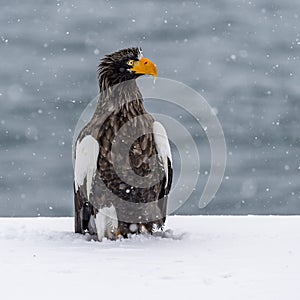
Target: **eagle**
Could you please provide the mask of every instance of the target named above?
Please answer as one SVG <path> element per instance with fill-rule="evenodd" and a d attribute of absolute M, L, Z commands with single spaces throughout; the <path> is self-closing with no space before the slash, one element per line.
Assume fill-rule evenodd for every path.
<path fill-rule="evenodd" d="M 157 67 L 151 60 L 143 57 L 142 48 L 135 47 L 120 50 L 105 56 L 100 62 L 98 69 L 98 75 L 100 94 L 94 114 L 90 120 L 78 135 L 75 145 L 74 158 L 74 189 L 75 229 L 76 233 L 96 235 L 100 242 L 103 238 L 115 240 L 121 237 L 127 238 L 129 234 L 152 233 L 157 230 L 163 230 L 166 218 L 168 195 L 171 188 L 173 174 L 171 150 L 166 131 L 162 124 L 155 120 L 145 109 L 142 95 L 137 84 L 136 79 L 143 75 L 150 75 L 157 78 Z"/>

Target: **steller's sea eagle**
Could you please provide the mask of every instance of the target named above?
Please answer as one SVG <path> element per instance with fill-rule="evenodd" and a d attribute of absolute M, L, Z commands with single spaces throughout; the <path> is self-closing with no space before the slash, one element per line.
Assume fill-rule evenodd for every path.
<path fill-rule="evenodd" d="M 172 161 L 169 141 L 164 127 L 158 122 L 145 110 L 141 93 L 135 80 L 142 75 L 148 74 L 157 77 L 157 69 L 155 64 L 143 56 L 140 48 L 127 48 L 105 56 L 101 61 L 98 70 L 100 94 L 95 112 L 88 124 L 81 130 L 76 141 L 74 155 L 75 162 L 74 171 L 75 232 L 96 234 L 100 242 L 105 237 L 113 240 L 121 236 L 126 237 L 131 233 L 152 232 L 156 229 L 162 229 L 166 218 L 167 200 L 172 181 Z"/>

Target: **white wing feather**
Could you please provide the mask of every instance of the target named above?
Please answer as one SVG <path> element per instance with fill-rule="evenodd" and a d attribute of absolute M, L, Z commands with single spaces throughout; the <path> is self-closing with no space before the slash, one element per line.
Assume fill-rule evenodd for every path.
<path fill-rule="evenodd" d="M 156 121 L 153 124 L 153 133 L 157 151 L 163 162 L 164 167 L 166 174 L 166 185 L 168 182 L 168 157 L 170 160 L 172 166 L 172 159 L 170 146 L 166 131 L 162 124 Z"/>
<path fill-rule="evenodd" d="M 75 190 L 77 191 L 80 186 L 83 184 L 86 177 L 87 195 L 88 199 L 90 194 L 92 185 L 92 180 L 96 170 L 97 170 L 97 161 L 99 153 L 99 145 L 96 139 L 94 139 L 91 135 L 87 135 L 89 136 L 84 137 L 81 142 L 78 141 L 76 145 L 76 152 L 74 173 L 75 181 Z"/>

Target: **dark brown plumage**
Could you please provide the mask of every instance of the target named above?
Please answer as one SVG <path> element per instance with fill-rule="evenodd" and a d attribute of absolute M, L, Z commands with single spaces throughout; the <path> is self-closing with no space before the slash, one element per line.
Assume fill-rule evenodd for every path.
<path fill-rule="evenodd" d="M 167 200 L 172 180 L 172 174 L 171 155 L 165 157 L 159 153 L 159 147 L 170 147 L 165 135 L 161 136 L 154 132 L 154 128 L 161 130 L 161 124 L 155 122 L 152 116 L 145 110 L 142 97 L 135 79 L 144 74 L 156 76 L 156 66 L 149 60 L 142 57 L 141 50 L 137 48 L 128 48 L 103 57 L 99 66 L 98 73 L 99 85 L 101 93 L 95 113 L 91 120 L 81 131 L 76 142 L 74 193 L 75 209 L 75 232 L 82 233 L 87 231 L 92 234 L 97 233 L 99 241 L 104 237 L 114 239 L 121 235 L 125 237 L 130 233 L 138 233 L 144 230 L 152 232 L 154 227 L 163 228 L 166 216 Z M 157 141 L 162 138 L 167 145 L 157 145 Z"/>

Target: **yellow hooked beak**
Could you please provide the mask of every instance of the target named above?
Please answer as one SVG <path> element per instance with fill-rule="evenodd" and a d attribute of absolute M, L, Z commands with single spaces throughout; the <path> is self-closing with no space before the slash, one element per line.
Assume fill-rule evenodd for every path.
<path fill-rule="evenodd" d="M 137 74 L 150 75 L 152 75 L 155 79 L 157 76 L 157 70 L 156 66 L 152 61 L 148 59 L 143 57 L 138 61 L 134 61 L 133 66 L 131 69 L 133 71 Z"/>

